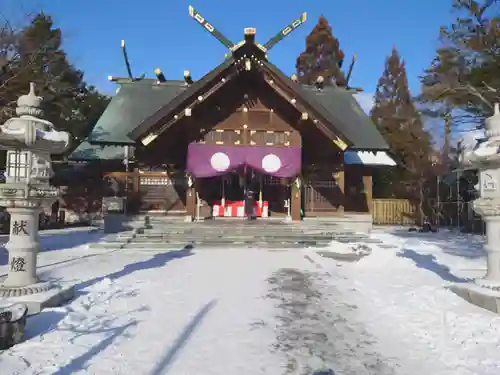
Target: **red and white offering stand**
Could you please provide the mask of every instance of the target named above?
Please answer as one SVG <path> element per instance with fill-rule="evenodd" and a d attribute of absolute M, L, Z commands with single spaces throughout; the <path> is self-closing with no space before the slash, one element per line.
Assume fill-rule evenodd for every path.
<path fill-rule="evenodd" d="M 224 202 L 220 201 L 216 201 L 213 206 L 212 213 L 213 217 L 245 217 L 245 201 L 231 201 L 225 200 Z M 268 201 L 256 201 L 254 205 L 254 212 L 257 217 L 268 217 Z"/>

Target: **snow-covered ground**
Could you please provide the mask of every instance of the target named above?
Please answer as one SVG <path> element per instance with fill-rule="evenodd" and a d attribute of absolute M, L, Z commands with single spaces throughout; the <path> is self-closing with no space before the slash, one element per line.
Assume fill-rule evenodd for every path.
<path fill-rule="evenodd" d="M 389 358 L 394 358 L 398 367 L 397 374 L 482 375 L 500 375 L 500 316 L 469 304 L 444 287 L 451 282 L 463 282 L 470 279 L 484 276 L 486 268 L 482 244 L 483 240 L 480 236 L 458 234 L 446 231 L 425 234 L 408 232 L 404 229 L 374 230 L 371 237 L 380 239 L 386 244 L 393 244 L 394 248 L 386 249 L 371 245 L 373 253 L 356 263 L 342 263 L 318 258 L 314 258 L 332 275 L 331 280 L 350 302 L 358 307 L 359 316 L 370 333 L 376 337 L 381 352 Z"/>
<path fill-rule="evenodd" d="M 0 374 L 98 374 L 178 375 L 189 374 L 262 374 L 277 375 L 310 373 L 314 369 L 331 367 L 336 374 L 457 375 L 500 375 L 500 317 L 471 305 L 444 288 L 444 284 L 484 275 L 485 266 L 480 237 L 456 235 L 443 232 L 435 234 L 408 233 L 404 230 L 378 229 L 371 235 L 394 247 L 388 248 L 365 244 L 371 248 L 359 262 L 340 262 L 319 256 L 314 249 L 277 251 L 238 249 L 156 251 L 134 250 L 91 250 L 82 242 L 98 239 L 99 234 L 72 234 L 72 242 L 62 234 L 44 239 L 46 251 L 40 254 L 40 275 L 76 284 L 77 296 L 69 305 L 47 310 L 29 319 L 24 342 L 0 354 Z M 346 253 L 345 245 L 332 243 L 331 250 Z M 0 274 L 6 273 L 6 266 L 0 251 Z M 57 242 L 75 247 L 66 249 Z"/>

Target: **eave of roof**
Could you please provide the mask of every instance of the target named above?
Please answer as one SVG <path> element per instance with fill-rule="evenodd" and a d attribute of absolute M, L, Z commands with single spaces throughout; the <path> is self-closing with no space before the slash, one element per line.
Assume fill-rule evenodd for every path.
<path fill-rule="evenodd" d="M 70 154 L 68 158 L 69 160 L 80 161 L 107 160 L 120 160 L 125 158 L 125 151 L 123 146 L 113 145 L 101 145 L 91 144 L 85 140 Z"/>
<path fill-rule="evenodd" d="M 367 115 L 353 96 L 352 93 L 342 88 L 326 87 L 322 90 L 309 86 L 304 86 L 304 89 L 320 103 L 329 114 L 334 126 L 338 128 L 349 139 L 354 143 L 351 149 L 359 150 L 382 151 L 390 149 L 388 145 L 378 130 L 376 126 Z"/>
<path fill-rule="evenodd" d="M 397 162 L 385 151 L 345 151 L 344 154 L 344 163 L 351 165 L 379 166 L 397 166 Z"/>

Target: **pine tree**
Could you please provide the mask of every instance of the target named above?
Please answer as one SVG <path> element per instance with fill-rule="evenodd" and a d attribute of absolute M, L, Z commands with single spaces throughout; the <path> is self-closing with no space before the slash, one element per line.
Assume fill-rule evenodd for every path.
<path fill-rule="evenodd" d="M 443 146 L 441 154 L 441 163 L 444 174 L 445 173 L 449 172 L 450 165 L 451 159 L 452 147 L 451 143 L 452 129 L 452 118 L 451 114 L 447 114 L 444 119 L 443 124 L 444 122 L 444 127 Z"/>
<path fill-rule="evenodd" d="M 106 96 L 102 95 L 93 87 L 87 85 L 83 78 L 83 73 L 74 67 L 69 61 L 65 52 L 62 48 L 62 32 L 60 28 L 55 28 L 51 17 L 41 12 L 34 17 L 28 26 L 16 33 L 14 51 L 9 54 L 8 70 L 6 74 L 8 81 L 8 85 L 3 85 L 3 90 L 0 90 L 0 101 L 3 106 L 3 110 L 0 114 L 0 122 L 14 115 L 16 101 L 19 95 L 26 94 L 29 88 L 29 82 L 35 82 L 37 87 L 37 94 L 43 97 L 44 111 L 44 118 L 52 122 L 58 129 L 69 131 L 77 141 L 84 138 L 97 119 L 103 112 L 109 100 Z"/>
<path fill-rule="evenodd" d="M 331 84 L 332 80 L 339 86 L 346 86 L 345 77 L 341 69 L 344 59 L 344 54 L 340 47 L 338 39 L 333 36 L 332 29 L 325 17 L 321 16 L 317 24 L 306 39 L 306 47 L 305 51 L 301 53 L 296 62 L 296 67 L 298 79 L 302 84 L 313 84 L 318 76 L 322 75 L 325 80 L 325 84 Z"/>
<path fill-rule="evenodd" d="M 386 60 L 384 72 L 378 82 L 371 117 L 395 154 L 405 164 L 406 169 L 380 171 L 377 175 L 375 185 L 379 194 L 398 196 L 404 195 L 419 202 L 420 207 L 423 203 L 423 191 L 426 179 L 432 166 L 431 157 L 432 153 L 431 136 L 425 129 L 412 99 L 408 86 L 404 60 L 400 58 L 398 51 L 394 47 L 391 54 Z"/>
<path fill-rule="evenodd" d="M 440 45 L 436 52 L 436 56 L 422 78 L 422 93 L 419 99 L 424 103 L 430 103 L 431 107 L 428 113 L 438 117 L 442 116 L 441 108 L 461 110 L 454 112 L 454 123 L 482 124 L 484 118 L 492 114 L 494 103 L 500 101 L 500 16 L 498 12 L 498 0 L 453 0 L 452 7 L 457 15 L 455 22 L 448 26 L 440 27 Z"/>

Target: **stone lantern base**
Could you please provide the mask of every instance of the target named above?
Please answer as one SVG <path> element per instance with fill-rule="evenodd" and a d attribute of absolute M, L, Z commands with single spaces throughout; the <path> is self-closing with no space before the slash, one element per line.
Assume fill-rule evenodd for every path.
<path fill-rule="evenodd" d="M 26 287 L 10 288 L 0 287 L 0 298 L 4 302 L 21 303 L 26 305 L 28 309 L 28 315 L 34 315 L 40 313 L 42 309 L 56 307 L 60 306 L 74 298 L 74 290 L 72 285 L 63 286 L 46 283 L 40 283 Z"/>
<path fill-rule="evenodd" d="M 500 291 L 498 290 L 487 288 L 476 283 L 457 283 L 447 287 L 456 294 L 470 303 L 490 311 L 494 313 L 500 314 Z"/>
<path fill-rule="evenodd" d="M 9 254 L 8 268 L 9 272 L 6 277 L 0 280 L 0 298 L 13 303 L 22 303 L 28 306 L 28 315 L 37 314 L 45 307 L 56 307 L 74 296 L 72 287 L 62 287 L 52 281 L 41 281 L 38 277 L 36 271 L 37 255 L 40 247 L 38 227 L 39 208 L 40 204 L 35 198 L 22 202 L 16 201 L 13 207 L 7 207 L 11 220 L 9 240 L 5 246 Z"/>
<path fill-rule="evenodd" d="M 486 262 L 487 270 L 486 274 L 483 278 L 475 279 L 473 283 L 458 283 L 449 287 L 452 291 L 469 302 L 480 307 L 491 311 L 495 313 L 500 313 L 500 199 L 496 198 L 480 198 L 474 201 L 474 207 L 475 211 L 481 214 L 486 225 L 486 240 L 484 245 L 484 249 L 486 254 Z"/>
<path fill-rule="evenodd" d="M 0 297 L 4 298 L 13 297 L 20 297 L 35 294 L 47 292 L 54 288 L 56 286 L 49 282 L 40 282 L 28 285 L 29 286 L 10 286 L 6 284 L 6 279 L 0 281 Z"/>

